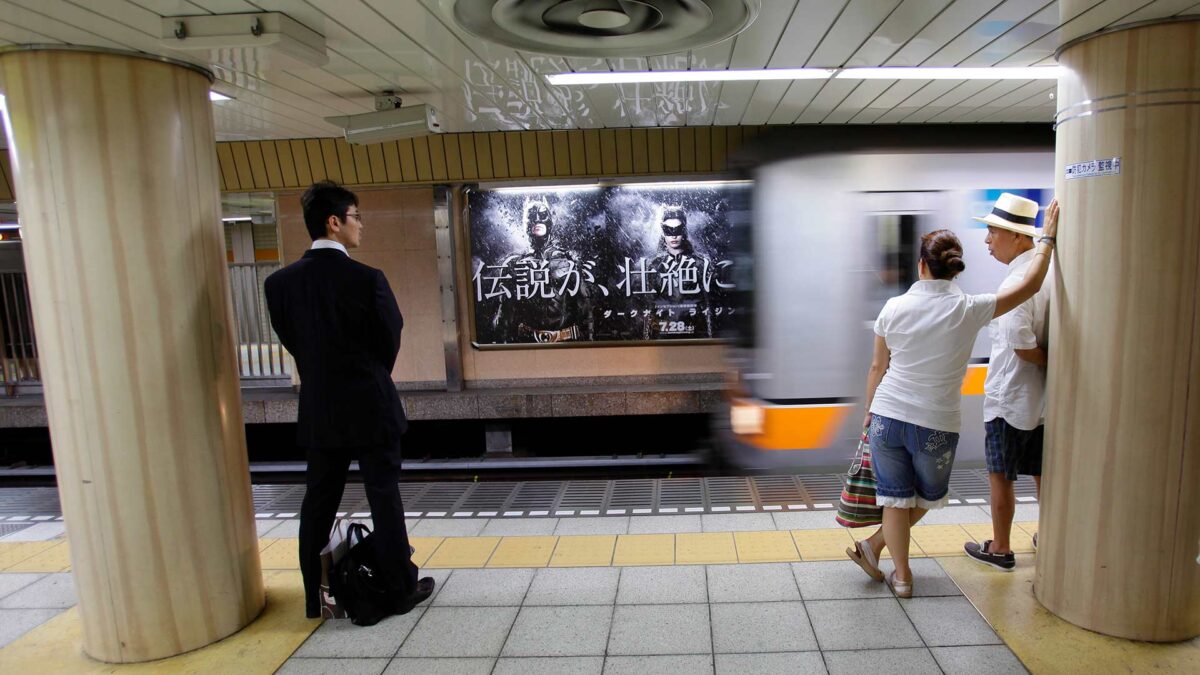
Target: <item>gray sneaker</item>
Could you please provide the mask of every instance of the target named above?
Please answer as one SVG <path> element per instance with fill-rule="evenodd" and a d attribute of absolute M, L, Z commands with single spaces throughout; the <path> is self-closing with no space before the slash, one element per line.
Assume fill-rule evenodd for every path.
<path fill-rule="evenodd" d="M 1011 552 L 1003 554 L 987 552 L 993 540 L 985 540 L 982 545 L 974 542 L 967 542 L 964 546 L 965 553 L 974 560 L 1004 572 L 1012 572 L 1015 568 L 1015 555 Z"/>

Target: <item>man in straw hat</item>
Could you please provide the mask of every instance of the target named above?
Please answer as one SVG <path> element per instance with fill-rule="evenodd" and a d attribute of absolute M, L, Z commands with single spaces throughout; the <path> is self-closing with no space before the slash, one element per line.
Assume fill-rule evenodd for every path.
<path fill-rule="evenodd" d="M 986 438 L 986 459 L 990 483 L 993 538 L 982 543 L 968 542 L 964 546 L 967 556 L 1002 571 L 1012 571 L 1016 565 L 1010 539 L 1015 509 L 1014 484 L 1019 474 L 1032 475 L 1037 485 L 1039 498 L 1044 429 L 1043 417 L 1046 376 L 1046 327 L 1051 283 L 1044 283 L 1036 294 L 1013 311 L 991 321 L 988 327 L 992 345 L 985 387 L 984 415 Z M 1004 192 L 990 213 L 976 220 L 987 224 L 988 232 L 985 242 L 992 257 L 1008 266 L 1008 272 L 1000 287 L 1001 291 L 1020 282 L 1033 260 L 1035 241 L 1039 234 L 1035 226 L 1039 208 L 1037 202 Z"/>

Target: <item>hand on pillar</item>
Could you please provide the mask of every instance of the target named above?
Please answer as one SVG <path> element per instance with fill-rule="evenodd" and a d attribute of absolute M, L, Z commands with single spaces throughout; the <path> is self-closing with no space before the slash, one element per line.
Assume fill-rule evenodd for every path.
<path fill-rule="evenodd" d="M 1043 232 L 1043 236 L 1052 238 L 1056 238 L 1059 217 L 1060 213 L 1060 209 L 1056 197 L 1049 205 L 1046 210 Z"/>

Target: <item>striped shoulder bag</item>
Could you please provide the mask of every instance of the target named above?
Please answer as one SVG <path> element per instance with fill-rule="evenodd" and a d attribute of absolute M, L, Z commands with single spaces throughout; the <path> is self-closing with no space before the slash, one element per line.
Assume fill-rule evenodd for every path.
<path fill-rule="evenodd" d="M 876 482 L 873 474 L 870 450 L 866 429 L 863 430 L 855 457 L 848 471 L 839 504 L 836 520 L 840 525 L 851 528 L 865 527 L 882 524 L 882 508 L 876 505 Z"/>

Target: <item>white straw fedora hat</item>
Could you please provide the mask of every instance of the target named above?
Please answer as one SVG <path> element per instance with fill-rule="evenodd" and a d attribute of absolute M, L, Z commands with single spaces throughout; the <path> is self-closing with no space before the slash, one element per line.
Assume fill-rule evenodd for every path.
<path fill-rule="evenodd" d="M 983 217 L 972 217 L 976 221 L 1031 237 L 1038 237 L 1038 231 L 1035 226 L 1039 207 L 1037 202 L 1009 193 L 1002 193 L 997 200 L 991 213 Z"/>

